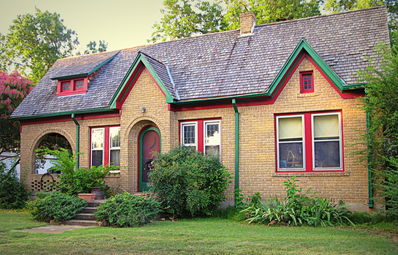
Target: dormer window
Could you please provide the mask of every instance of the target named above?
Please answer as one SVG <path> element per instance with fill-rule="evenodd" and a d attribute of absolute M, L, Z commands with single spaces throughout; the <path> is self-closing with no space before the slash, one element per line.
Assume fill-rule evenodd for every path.
<path fill-rule="evenodd" d="M 88 78 L 86 77 L 84 78 L 80 78 L 65 80 L 60 80 L 58 81 L 57 92 L 57 96 L 73 95 L 78 94 L 82 94 L 87 92 L 88 84 Z"/>
<path fill-rule="evenodd" d="M 300 72 L 300 93 L 310 93 L 314 92 L 314 83 L 313 70 L 309 71 Z"/>

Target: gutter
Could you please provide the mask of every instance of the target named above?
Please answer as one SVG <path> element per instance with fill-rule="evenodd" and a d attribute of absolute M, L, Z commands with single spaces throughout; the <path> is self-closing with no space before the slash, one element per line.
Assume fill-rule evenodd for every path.
<path fill-rule="evenodd" d="M 240 153 L 239 144 L 240 146 L 239 139 L 239 126 L 240 114 L 236 103 L 236 99 L 232 99 L 232 104 L 234 109 L 235 115 L 235 173 L 234 184 L 235 182 L 234 189 L 234 198 L 235 206 L 237 205 L 239 193 L 239 158 L 239 151 Z"/>
<path fill-rule="evenodd" d="M 76 148 L 75 152 L 76 156 L 76 169 L 80 168 L 79 167 L 79 148 L 80 142 L 79 144 L 80 138 L 80 125 L 75 117 L 75 113 L 73 113 L 72 112 L 71 117 L 75 124 L 76 130 Z"/>

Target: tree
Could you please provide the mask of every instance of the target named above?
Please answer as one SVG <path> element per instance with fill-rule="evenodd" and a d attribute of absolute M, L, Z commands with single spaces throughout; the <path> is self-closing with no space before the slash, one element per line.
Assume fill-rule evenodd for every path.
<path fill-rule="evenodd" d="M 224 17 L 225 21 L 228 25 L 227 29 L 235 29 L 240 26 L 239 15 L 243 12 L 250 11 L 254 13 L 256 17 L 257 24 L 261 24 L 274 22 L 320 15 L 320 4 L 321 0 L 224 0 L 227 11 Z"/>
<path fill-rule="evenodd" d="M 163 15 L 161 19 L 160 23 L 156 23 L 153 27 L 155 31 L 149 41 L 153 42 L 192 36 L 193 35 L 215 32 L 238 28 L 240 23 L 239 18 L 241 12 L 250 11 L 254 13 L 259 24 L 292 19 L 320 15 L 319 4 L 320 0 L 226 0 L 213 2 L 207 1 L 185 0 L 164 0 L 164 7 L 161 11 Z"/>
<path fill-rule="evenodd" d="M 106 51 L 108 46 L 107 42 L 103 40 L 99 40 L 98 45 L 98 49 L 97 46 L 97 42 L 95 41 L 91 41 L 86 45 L 87 49 L 84 52 L 84 54 L 88 54 L 102 52 Z"/>
<path fill-rule="evenodd" d="M 160 22 L 153 25 L 154 32 L 152 34 L 150 42 L 163 41 L 179 38 L 187 37 L 198 34 L 203 34 L 221 31 L 226 29 L 226 25 L 223 19 L 223 9 L 220 4 L 216 2 L 212 3 L 208 1 L 192 0 L 167 0 L 163 1 L 164 9 L 160 10 L 163 15 Z"/>
<path fill-rule="evenodd" d="M 389 47 L 384 45 L 379 52 L 382 57 L 381 64 L 381 69 L 377 68 L 373 63 L 364 71 L 360 73 L 363 79 L 368 82 L 366 88 L 365 107 L 369 116 L 370 121 L 370 125 L 367 132 L 367 139 L 370 150 L 370 163 L 372 170 L 379 179 L 380 183 L 378 186 L 382 196 L 386 198 L 387 213 L 398 218 L 398 47 L 393 47 L 391 52 Z"/>
<path fill-rule="evenodd" d="M 15 72 L 9 75 L 7 73 L 0 71 L 0 140 L 0 153 L 6 151 L 15 151 L 19 146 L 19 124 L 17 121 L 11 120 L 9 118 L 11 114 L 15 109 L 29 93 L 32 88 L 32 81 L 20 75 L 19 73 Z"/>
<path fill-rule="evenodd" d="M 8 70 L 17 70 L 21 72 L 29 78 L 36 84 L 57 59 L 71 55 L 72 52 L 78 44 L 76 32 L 67 28 L 64 24 L 59 14 L 46 11 L 42 11 L 37 8 L 35 14 L 30 14 L 18 15 L 9 28 L 9 33 L 3 36 L 0 44 L 2 47 L 2 54 L 0 54 L 0 61 L 3 62 L 3 69 Z"/>

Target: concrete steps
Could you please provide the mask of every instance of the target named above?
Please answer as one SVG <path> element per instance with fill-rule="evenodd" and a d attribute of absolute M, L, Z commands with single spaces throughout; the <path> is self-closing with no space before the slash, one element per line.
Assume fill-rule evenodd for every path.
<path fill-rule="evenodd" d="M 94 214 L 97 209 L 95 208 L 101 204 L 101 203 L 105 201 L 106 200 L 97 200 L 89 202 L 88 201 L 87 207 L 86 207 L 72 219 L 63 223 L 66 225 L 70 225 L 89 226 L 98 226 L 100 222 L 97 222 L 95 217 Z"/>

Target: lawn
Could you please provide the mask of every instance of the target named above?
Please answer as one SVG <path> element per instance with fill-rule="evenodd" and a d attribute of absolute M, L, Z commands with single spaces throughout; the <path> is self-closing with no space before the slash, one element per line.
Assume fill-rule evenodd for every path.
<path fill-rule="evenodd" d="M 56 234 L 29 233 L 18 230 L 12 230 L 0 235 L 0 254 L 177 254 L 314 254 L 398 254 L 398 245 L 387 237 L 367 232 L 349 228 L 278 227 L 269 227 L 261 225 L 249 225 L 219 218 L 183 220 L 173 222 L 169 221 L 157 222 L 138 228 L 113 228 L 97 227 L 77 230 Z M 14 226 L 19 229 L 23 225 L 30 227 L 36 224 L 25 214 L 1 213 L 0 229 L 9 230 Z"/>
<path fill-rule="evenodd" d="M 47 225 L 41 222 L 33 221 L 29 214 L 25 211 L 21 210 L 4 210 L 0 209 L 0 232 L 5 232 L 5 231 L 21 229 L 28 228 L 45 225 Z"/>

